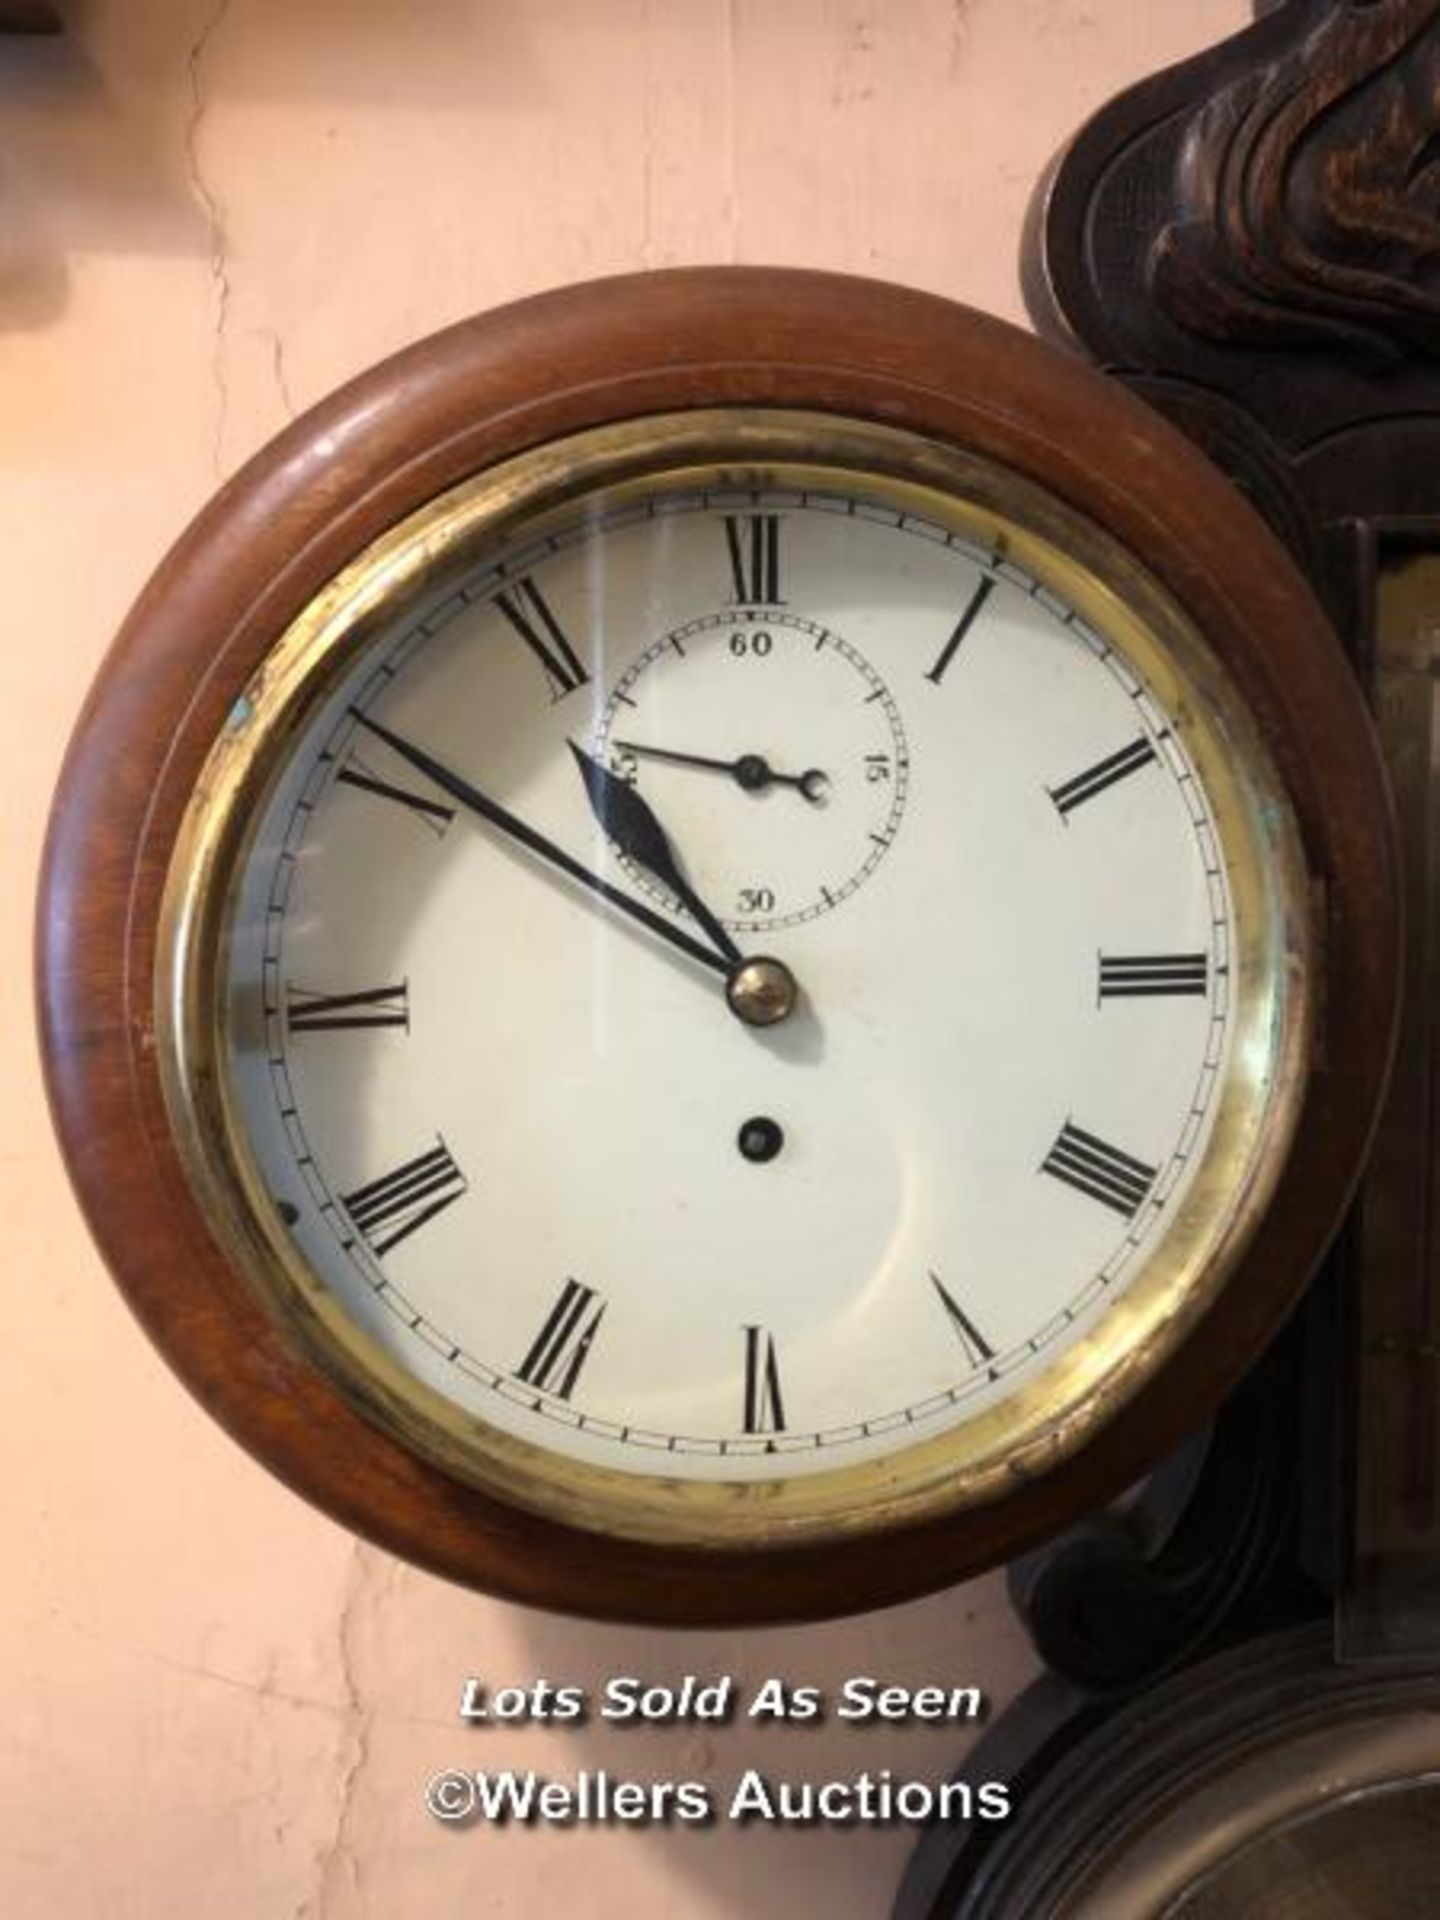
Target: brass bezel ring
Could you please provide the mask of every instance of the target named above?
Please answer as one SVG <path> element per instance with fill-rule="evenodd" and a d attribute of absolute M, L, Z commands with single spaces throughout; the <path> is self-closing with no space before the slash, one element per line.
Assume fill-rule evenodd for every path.
<path fill-rule="evenodd" d="M 1039 486 L 973 453 L 864 419 L 779 409 L 718 408 L 643 417 L 581 432 L 512 458 L 440 495 L 381 536 L 315 596 L 275 643 L 209 754 L 175 842 L 160 917 L 155 1005 L 157 1054 L 170 1121 L 190 1182 L 213 1233 L 287 1339 L 367 1418 L 455 1478 L 574 1528 L 652 1543 L 751 1552 L 877 1533 L 985 1505 L 1079 1451 L 1172 1357 L 1233 1275 L 1275 1191 L 1302 1108 L 1311 1036 L 1315 952 L 1308 877 L 1293 812 L 1271 757 L 1234 682 L 1176 600 L 1107 532 Z M 1185 1198 L 1141 1264 L 1093 1328 L 1000 1404 L 885 1458 L 783 1480 L 687 1480 L 596 1466 L 509 1435 L 421 1384 L 355 1323 L 274 1222 L 227 1080 L 222 964 L 230 909 L 250 830 L 295 742 L 343 669 L 411 603 L 522 527 L 538 535 L 601 490 L 609 502 L 662 481 L 679 485 L 852 485 L 1008 551 L 1122 653 L 1167 713 L 1200 775 L 1219 834 L 1234 914 L 1231 1041 L 1214 1124 Z"/>

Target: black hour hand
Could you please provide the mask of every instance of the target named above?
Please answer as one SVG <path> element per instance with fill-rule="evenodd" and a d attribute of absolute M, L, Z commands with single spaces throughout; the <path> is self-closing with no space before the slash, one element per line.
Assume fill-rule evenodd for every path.
<path fill-rule="evenodd" d="M 606 835 L 623 854 L 647 870 L 674 894 L 724 957 L 737 966 L 743 957 L 733 940 L 686 879 L 657 816 L 638 792 L 573 742 L 569 741 L 592 811 Z"/>

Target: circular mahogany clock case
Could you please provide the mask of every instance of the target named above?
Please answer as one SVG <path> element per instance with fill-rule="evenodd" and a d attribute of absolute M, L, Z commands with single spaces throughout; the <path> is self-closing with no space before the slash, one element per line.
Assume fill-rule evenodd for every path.
<path fill-rule="evenodd" d="M 348 1526 L 448 1578 L 549 1607 L 674 1623 L 811 1617 L 892 1601 L 990 1566 L 1126 1486 L 1212 1408 L 1275 1330 L 1328 1243 L 1357 1175 L 1386 1073 L 1395 998 L 1398 910 L 1386 795 L 1364 708 L 1334 637 L 1286 554 L 1228 484 L 1142 404 L 1011 327 L 914 291 L 817 273 L 722 268 L 614 279 L 539 297 L 451 328 L 351 382 L 264 449 L 206 508 L 159 567 L 119 637 L 80 722 L 56 798 L 41 895 L 39 977 L 49 1094 L 76 1188 L 107 1260 L 150 1335 L 205 1407 L 270 1469 Z"/>

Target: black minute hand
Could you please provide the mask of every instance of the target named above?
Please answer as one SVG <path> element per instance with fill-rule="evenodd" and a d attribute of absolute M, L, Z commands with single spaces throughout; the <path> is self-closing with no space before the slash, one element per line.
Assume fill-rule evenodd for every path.
<path fill-rule="evenodd" d="M 692 958 L 728 978 L 738 955 L 727 935 L 719 951 L 712 951 L 676 925 L 609 883 L 420 748 L 351 707 L 352 718 L 454 799 L 604 900 L 611 907 L 631 917 Z"/>
<path fill-rule="evenodd" d="M 645 868 L 670 889 L 732 966 L 738 966 L 744 958 L 731 937 L 684 876 L 656 815 L 640 794 L 574 743 L 569 740 L 594 816 L 621 852 Z"/>

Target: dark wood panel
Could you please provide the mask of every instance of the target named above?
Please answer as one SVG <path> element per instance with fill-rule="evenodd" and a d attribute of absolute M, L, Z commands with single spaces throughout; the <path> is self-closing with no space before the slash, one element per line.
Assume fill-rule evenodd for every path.
<path fill-rule="evenodd" d="M 29 33 L 54 33 L 62 30 L 63 23 L 56 9 L 46 0 L 0 0 L 0 32 Z"/>

